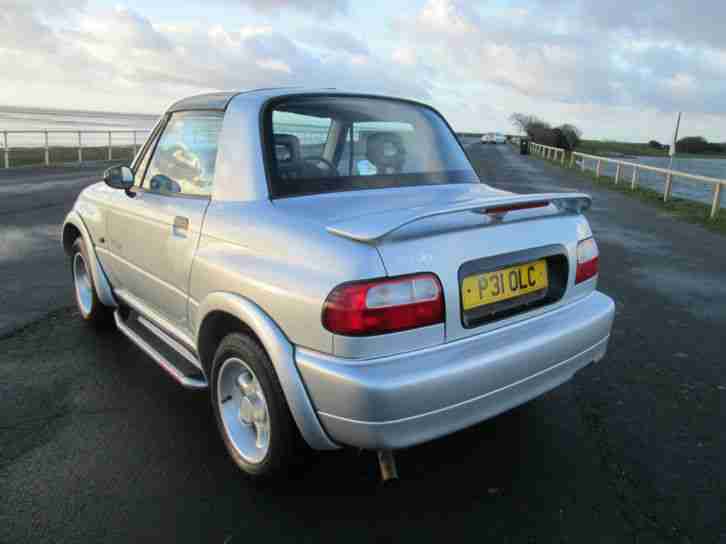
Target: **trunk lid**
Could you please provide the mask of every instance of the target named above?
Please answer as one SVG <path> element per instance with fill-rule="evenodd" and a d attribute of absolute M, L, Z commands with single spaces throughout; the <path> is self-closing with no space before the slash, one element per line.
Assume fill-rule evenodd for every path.
<path fill-rule="evenodd" d="M 576 243 L 590 232 L 586 221 L 582 215 L 554 205 L 538 205 L 556 199 L 562 195 L 516 195 L 483 185 L 467 184 L 325 194 L 308 197 L 277 200 L 274 204 L 322 224 L 333 234 L 373 245 L 378 249 L 387 272 L 391 276 L 431 271 L 438 276 L 443 286 L 446 308 L 446 340 L 450 341 L 504 326 L 555 308 L 580 295 L 580 288 L 573 288 L 576 263 Z M 462 283 L 464 278 L 484 272 L 535 261 L 546 258 L 550 273 L 564 274 L 558 300 L 521 308 L 517 311 L 499 314 L 495 319 L 471 320 L 471 311 L 465 312 L 462 305 Z M 539 207 L 502 214 L 481 213 L 488 208 L 534 202 Z M 569 205 L 585 195 L 567 195 Z M 551 268 L 550 258 L 558 259 L 559 272 Z"/>

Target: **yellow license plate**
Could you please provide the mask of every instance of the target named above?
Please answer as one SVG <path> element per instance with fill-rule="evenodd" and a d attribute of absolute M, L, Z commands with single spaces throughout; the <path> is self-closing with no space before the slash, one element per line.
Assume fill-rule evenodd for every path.
<path fill-rule="evenodd" d="M 507 300 L 545 289 L 548 285 L 547 265 L 545 260 L 541 260 L 530 263 L 506 268 L 498 270 L 466 277 L 462 283 L 462 297 L 464 310 L 469 310 L 481 306 Z"/>

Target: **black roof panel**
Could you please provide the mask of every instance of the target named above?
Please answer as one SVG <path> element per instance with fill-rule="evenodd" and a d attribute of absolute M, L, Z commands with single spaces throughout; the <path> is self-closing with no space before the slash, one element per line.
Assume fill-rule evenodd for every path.
<path fill-rule="evenodd" d="M 173 104 L 167 111 L 169 112 L 195 110 L 214 110 L 225 111 L 232 98 L 240 93 L 237 91 L 233 92 L 222 92 L 203 94 L 182 99 Z"/>

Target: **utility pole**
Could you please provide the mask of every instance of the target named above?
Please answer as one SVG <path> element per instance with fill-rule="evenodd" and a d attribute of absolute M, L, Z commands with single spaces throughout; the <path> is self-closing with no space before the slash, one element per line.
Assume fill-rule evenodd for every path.
<path fill-rule="evenodd" d="M 668 171 L 669 171 L 666 177 L 666 181 L 664 193 L 664 197 L 663 198 L 665 203 L 670 198 L 672 190 L 672 175 L 673 161 L 676 151 L 676 146 L 678 138 L 678 135 L 682 112 L 679 111 L 676 125 L 672 144 L 669 150 L 669 157 L 670 155 Z"/>

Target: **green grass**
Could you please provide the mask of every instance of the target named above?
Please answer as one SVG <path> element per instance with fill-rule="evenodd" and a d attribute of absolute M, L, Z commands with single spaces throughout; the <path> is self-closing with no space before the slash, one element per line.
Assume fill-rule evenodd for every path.
<path fill-rule="evenodd" d="M 10 167 L 39 166 L 44 164 L 44 148 L 10 148 Z M 78 159 L 77 148 L 65 147 L 50 147 L 50 165 L 70 163 L 77 163 Z M 108 147 L 104 146 L 97 147 L 83 147 L 83 162 L 108 161 Z M 113 161 L 132 161 L 134 150 L 133 146 L 112 146 L 112 153 Z M 0 168 L 4 167 L 4 156 L 0 149 Z"/>
<path fill-rule="evenodd" d="M 647 187 L 638 186 L 634 189 L 631 189 L 630 179 L 620 181 L 616 186 L 614 182 L 614 177 L 602 175 L 598 177 L 590 170 L 584 172 L 578 167 L 569 168 L 569 156 L 563 166 L 559 161 L 545 160 L 549 163 L 578 174 L 594 183 L 599 187 L 629 195 L 649 205 L 666 211 L 676 218 L 692 223 L 701 225 L 714 232 L 726 234 L 726 210 L 721 209 L 714 220 L 710 218 L 711 205 L 675 197 L 671 197 L 667 202 L 663 202 L 663 193 Z M 542 160 L 539 156 L 533 155 Z"/>
<path fill-rule="evenodd" d="M 576 151 L 588 154 L 607 156 L 612 155 L 654 156 L 665 157 L 669 156 L 667 150 L 661 150 L 650 147 L 647 143 L 617 142 L 611 141 L 589 140 L 582 140 L 580 144 L 577 146 Z M 717 153 L 689 154 L 679 153 L 677 157 L 686 158 L 699 158 L 726 159 L 726 155 Z"/>
<path fill-rule="evenodd" d="M 629 155 L 652 156 L 668 156 L 667 151 L 655 149 L 651 147 L 646 143 L 636 143 L 590 140 L 582 140 L 580 144 L 577 146 L 576 151 L 589 154 L 598 155 L 620 154 Z"/>

